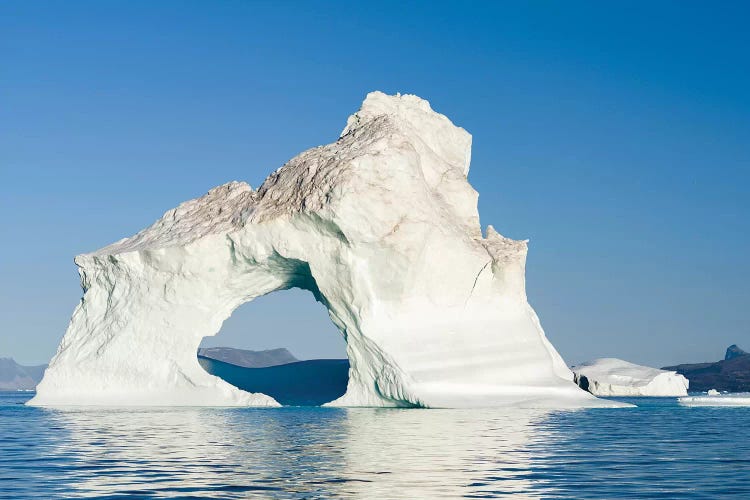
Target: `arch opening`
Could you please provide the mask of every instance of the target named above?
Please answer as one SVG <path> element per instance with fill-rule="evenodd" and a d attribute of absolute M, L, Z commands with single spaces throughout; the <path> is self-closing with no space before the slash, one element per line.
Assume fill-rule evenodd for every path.
<path fill-rule="evenodd" d="M 247 392 L 267 394 L 284 406 L 319 406 L 335 400 L 345 394 L 349 379 L 349 363 L 344 336 L 330 318 L 322 296 L 307 263 L 284 258 L 285 283 L 276 290 L 246 301 L 235 309 L 216 335 L 204 337 L 198 350 L 198 361 L 204 370 Z"/>

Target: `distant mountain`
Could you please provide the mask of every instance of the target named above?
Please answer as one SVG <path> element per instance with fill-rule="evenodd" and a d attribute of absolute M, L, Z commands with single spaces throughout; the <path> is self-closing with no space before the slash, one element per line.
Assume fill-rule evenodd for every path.
<path fill-rule="evenodd" d="M 733 392 L 750 392 L 750 353 L 746 353 L 736 345 L 731 345 L 726 352 L 725 359 L 715 362 L 691 364 L 684 364 L 662 368 L 666 370 L 674 370 L 688 378 L 690 391 L 706 391 L 710 389 Z"/>
<path fill-rule="evenodd" d="M 0 390 L 29 390 L 34 389 L 42 377 L 47 365 L 30 366 L 24 366 L 17 363 L 11 358 L 0 358 Z"/>
<path fill-rule="evenodd" d="M 275 366 L 300 361 L 284 348 L 280 348 L 268 350 L 258 351 L 238 349 L 227 347 L 213 347 L 209 348 L 200 348 L 197 355 L 200 356 L 247 368 L 261 368 Z"/>
<path fill-rule="evenodd" d="M 729 360 L 740 356 L 747 355 L 747 353 L 735 344 L 734 344 L 727 348 L 724 360 Z"/>

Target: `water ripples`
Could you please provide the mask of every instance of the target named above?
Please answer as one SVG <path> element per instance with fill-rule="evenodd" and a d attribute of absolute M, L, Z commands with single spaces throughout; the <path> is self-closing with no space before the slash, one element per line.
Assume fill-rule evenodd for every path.
<path fill-rule="evenodd" d="M 640 408 L 557 411 L 500 409 L 488 410 L 419 410 L 303 408 L 257 409 L 91 409 L 57 410 L 22 407 L 29 394 L 0 393 L 0 497 L 7 498 L 128 498 L 480 498 L 510 496 L 522 498 L 750 498 L 750 408 L 685 408 L 670 399 L 634 400 Z"/>

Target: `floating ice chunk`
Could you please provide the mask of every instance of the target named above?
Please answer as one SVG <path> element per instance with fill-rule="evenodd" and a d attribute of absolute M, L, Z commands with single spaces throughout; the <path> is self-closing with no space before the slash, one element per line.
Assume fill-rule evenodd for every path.
<path fill-rule="evenodd" d="M 726 394 L 711 394 L 707 396 L 692 396 L 679 398 L 679 403 L 688 406 L 750 406 L 750 393 L 728 393 Z"/>
<path fill-rule="evenodd" d="M 667 371 L 635 364 L 615 358 L 602 358 L 573 367 L 574 379 L 579 386 L 597 396 L 686 396 L 689 383 L 685 377 L 673 371 Z"/>

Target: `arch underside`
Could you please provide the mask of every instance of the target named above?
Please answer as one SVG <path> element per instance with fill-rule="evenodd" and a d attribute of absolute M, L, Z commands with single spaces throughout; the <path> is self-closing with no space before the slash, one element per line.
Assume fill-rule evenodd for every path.
<path fill-rule="evenodd" d="M 206 372 L 217 377 L 246 392 L 256 392 L 268 395 L 282 405 L 301 406 L 318 406 L 330 403 L 345 394 L 349 377 L 350 364 L 348 359 L 315 359 L 282 363 L 259 367 L 244 367 L 198 355 L 198 361 Z M 269 259 L 269 266 L 282 283 L 274 290 L 263 295 L 271 295 L 277 292 L 294 288 L 310 292 L 314 299 L 326 307 L 326 302 L 318 287 L 307 262 L 292 258 L 286 259 L 274 253 Z M 259 297 L 254 297 L 238 307 L 251 302 Z M 337 326 L 337 331 L 345 338 L 344 333 Z M 294 314 L 293 309 L 283 313 Z M 297 332 L 300 336 L 306 332 Z"/>

